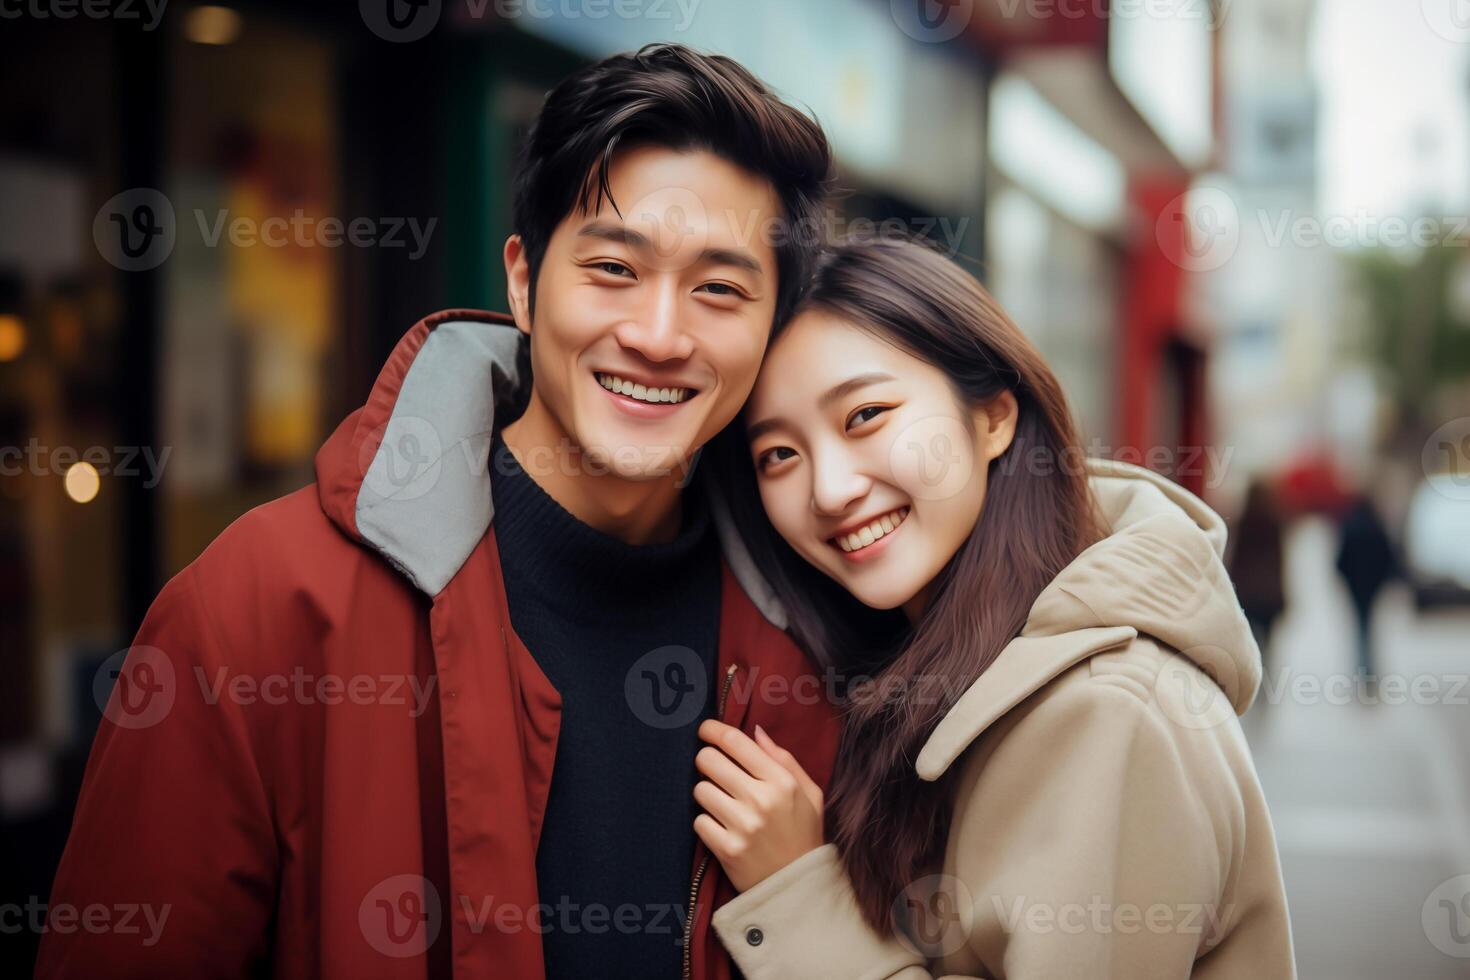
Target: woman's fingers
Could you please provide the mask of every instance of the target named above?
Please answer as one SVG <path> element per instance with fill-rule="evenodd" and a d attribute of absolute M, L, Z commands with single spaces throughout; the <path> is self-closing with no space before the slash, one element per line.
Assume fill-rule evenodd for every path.
<path fill-rule="evenodd" d="M 694 799 L 704 810 L 724 827 L 735 832 L 749 833 L 753 830 L 754 820 L 748 809 L 709 780 L 701 780 L 694 788 Z"/>
<path fill-rule="evenodd" d="M 756 725 L 756 742 L 766 753 L 794 777 L 806 797 L 820 813 L 823 808 L 823 791 L 807 773 L 792 753 L 777 744 L 761 726 Z"/>
<path fill-rule="evenodd" d="M 763 748 L 739 729 L 710 718 L 702 723 L 699 730 L 700 737 L 722 751 L 754 777 L 764 780 L 780 779 L 785 771 Z"/>
<path fill-rule="evenodd" d="M 695 758 L 696 768 L 732 797 L 745 800 L 753 799 L 756 794 L 756 780 L 748 773 L 734 762 L 719 749 L 712 746 L 706 746 L 697 753 Z"/>
<path fill-rule="evenodd" d="M 701 813 L 695 818 L 693 826 L 697 835 L 722 864 L 739 852 L 738 842 L 734 835 L 707 813 Z"/>

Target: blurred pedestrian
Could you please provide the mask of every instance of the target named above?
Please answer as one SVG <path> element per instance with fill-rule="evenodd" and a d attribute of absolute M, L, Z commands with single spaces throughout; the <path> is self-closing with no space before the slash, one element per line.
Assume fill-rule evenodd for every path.
<path fill-rule="evenodd" d="M 1228 568 L 1240 603 L 1262 655 L 1263 668 L 1269 669 L 1269 641 L 1273 625 L 1284 611 L 1285 601 L 1283 582 L 1284 522 L 1278 500 L 1264 480 L 1256 479 L 1251 482 L 1233 533 Z"/>
<path fill-rule="evenodd" d="M 1367 494 L 1360 493 L 1353 499 L 1344 513 L 1340 525 L 1340 544 L 1336 566 L 1346 585 L 1355 610 L 1358 632 L 1358 675 L 1370 681 L 1376 677 L 1371 635 L 1371 622 L 1374 603 L 1383 586 L 1399 576 L 1399 562 L 1393 543 L 1373 501 Z"/>

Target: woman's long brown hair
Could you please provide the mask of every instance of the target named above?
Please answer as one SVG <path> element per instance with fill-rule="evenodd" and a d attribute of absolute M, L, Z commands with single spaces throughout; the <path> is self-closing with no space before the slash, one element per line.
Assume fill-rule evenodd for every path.
<path fill-rule="evenodd" d="M 1023 628 L 1034 601 L 1061 570 L 1104 533 L 1083 469 L 1080 441 L 1059 383 L 1040 354 L 976 279 L 927 246 L 902 239 L 837 244 L 822 257 L 797 310 L 822 309 L 945 371 L 961 403 L 974 409 L 1009 389 L 1018 400 L 1019 414 L 1013 444 L 991 465 L 981 516 L 971 534 L 939 575 L 923 618 L 911 629 L 898 613 L 872 611 L 800 558 L 773 530 L 761 506 L 742 427 L 734 425 L 714 448 L 716 478 L 734 486 L 730 509 L 755 558 L 786 605 L 794 637 L 821 663 L 871 675 L 870 691 L 897 691 L 899 696 L 847 696 L 843 732 L 826 806 L 827 837 L 836 844 L 866 920 L 883 933 L 895 930 L 891 912 L 907 885 L 939 869 L 946 848 L 957 767 L 935 782 L 921 781 L 914 768 L 919 751 L 942 718 Z"/>

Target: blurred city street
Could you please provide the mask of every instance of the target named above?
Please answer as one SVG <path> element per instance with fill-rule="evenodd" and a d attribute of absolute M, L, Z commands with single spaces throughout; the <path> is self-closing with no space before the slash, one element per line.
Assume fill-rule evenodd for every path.
<path fill-rule="evenodd" d="M 1246 617 L 1271 633 L 1263 685 L 1243 722 L 1274 819 L 1303 980 L 1470 979 L 1470 0 L 363 0 L 359 3 L 0 0 L 0 568 L 0 977 L 30 975 L 42 927 L 5 928 L 7 912 L 46 906 L 113 678 L 161 589 L 246 512 L 314 482 L 318 448 L 369 395 L 407 330 L 438 309 L 508 310 L 506 246 L 517 226 L 517 163 L 549 91 L 607 56 L 666 41 L 734 59 L 821 126 L 833 150 L 837 191 L 797 233 L 810 242 L 922 238 L 979 280 L 1054 371 L 1088 455 L 1144 465 L 1202 498 L 1229 526 L 1227 567 Z M 1358 680 L 1358 602 L 1372 604 L 1376 686 Z"/>
<path fill-rule="evenodd" d="M 1275 634 L 1265 682 L 1245 721 L 1277 832 L 1290 904 L 1300 976 L 1305 980 L 1382 980 L 1388 976 L 1432 980 L 1470 976 L 1470 936 L 1442 943 L 1459 956 L 1438 950 L 1426 934 L 1424 916 L 1446 929 L 1446 909 L 1429 900 L 1436 887 L 1470 870 L 1470 692 L 1470 609 L 1436 610 L 1416 615 L 1405 589 L 1388 589 L 1379 604 L 1375 628 L 1380 676 L 1404 678 L 1402 693 L 1381 682 L 1375 703 L 1352 683 L 1354 631 L 1347 598 L 1331 565 L 1336 542 L 1330 524 L 1312 519 L 1295 527 L 1288 544 L 1288 609 Z M 1425 696 L 1413 696 L 1416 678 Z M 1463 885 L 1450 900 L 1463 901 Z"/>

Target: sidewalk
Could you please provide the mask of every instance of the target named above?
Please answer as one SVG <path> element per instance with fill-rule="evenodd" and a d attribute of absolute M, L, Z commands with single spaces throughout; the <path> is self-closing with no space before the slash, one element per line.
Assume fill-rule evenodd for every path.
<path fill-rule="evenodd" d="M 1381 679 L 1376 701 L 1353 681 L 1354 635 L 1349 604 L 1332 566 L 1335 544 L 1331 526 L 1313 521 L 1296 527 L 1288 543 L 1288 614 L 1277 627 L 1267 664 L 1267 680 L 1244 721 L 1278 833 L 1301 980 L 1433 980 L 1470 977 L 1470 879 L 1443 884 L 1470 869 L 1470 611 L 1435 612 L 1418 619 L 1405 591 L 1384 595 L 1376 624 L 1379 677 L 1396 676 L 1401 688 Z"/>

